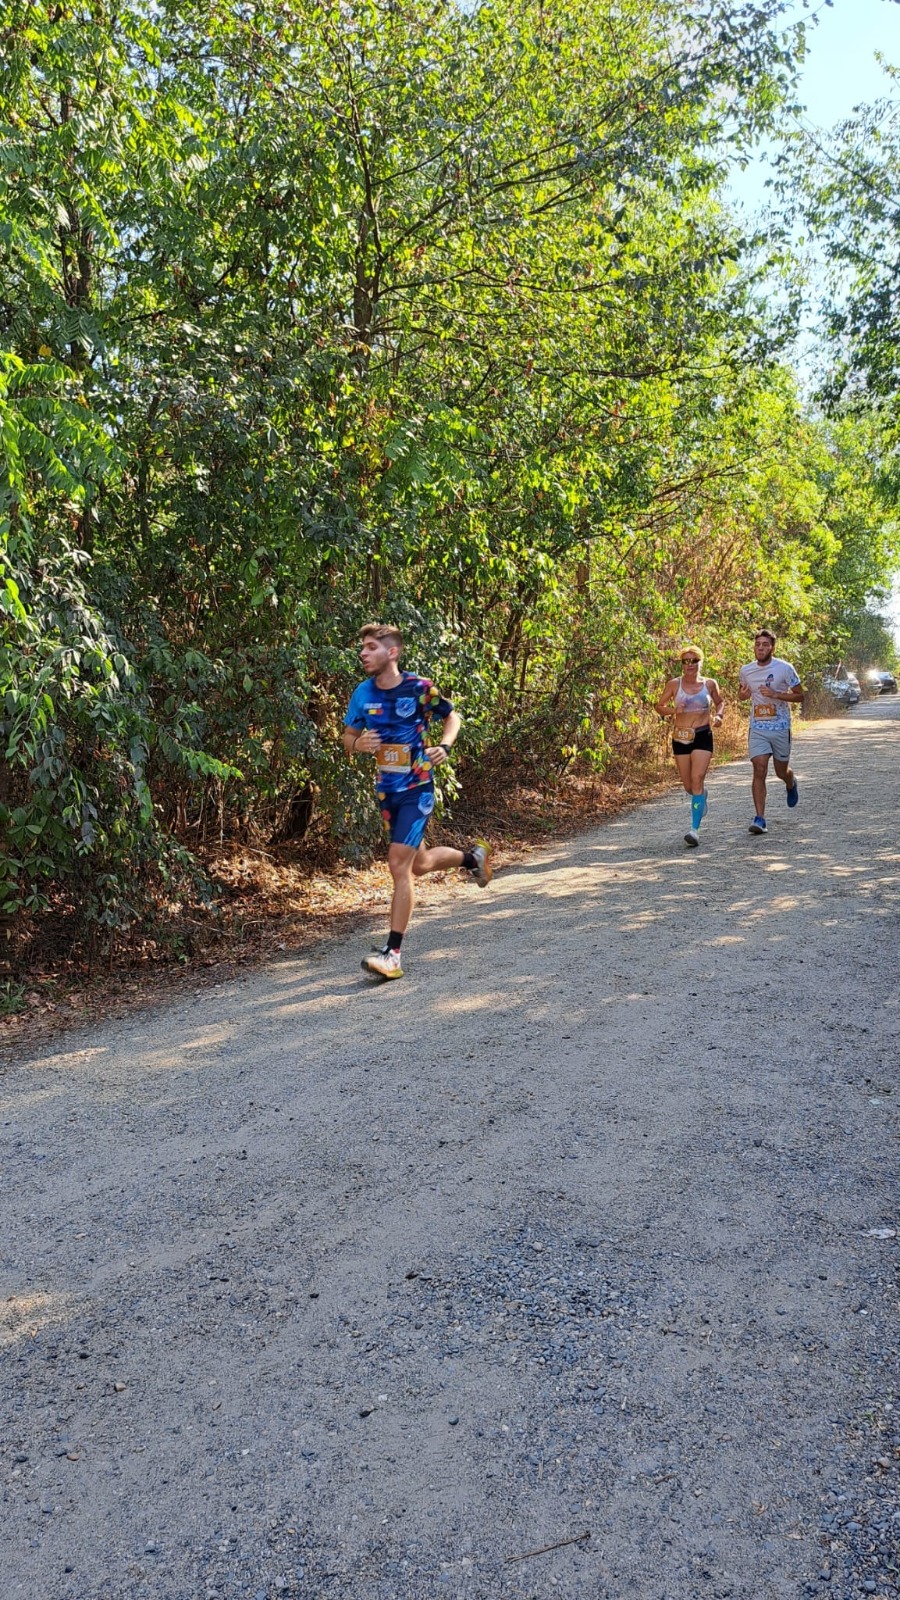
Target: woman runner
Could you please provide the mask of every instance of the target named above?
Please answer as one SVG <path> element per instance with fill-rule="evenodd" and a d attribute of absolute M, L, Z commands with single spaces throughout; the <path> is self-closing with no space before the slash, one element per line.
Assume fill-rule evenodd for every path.
<path fill-rule="evenodd" d="M 686 646 L 681 655 L 682 675 L 668 681 L 656 708 L 662 717 L 674 716 L 672 749 L 679 776 L 687 793 L 691 796 L 691 826 L 683 837 L 690 849 L 699 846 L 699 828 L 708 805 L 705 779 L 713 754 L 713 728 L 722 724 L 725 702 L 716 680 L 700 676 L 704 652 L 695 646 Z M 714 705 L 715 715 L 711 726 L 709 713 Z"/>

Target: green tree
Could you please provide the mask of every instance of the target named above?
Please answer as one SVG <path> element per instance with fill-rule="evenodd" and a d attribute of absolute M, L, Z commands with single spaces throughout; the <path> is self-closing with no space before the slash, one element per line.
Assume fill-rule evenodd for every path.
<path fill-rule="evenodd" d="M 457 4 L 289 3 L 276 7 L 9 1 L 0 103 L 3 197 L 0 248 L 4 469 L 4 701 L 7 912 L 64 906 L 87 927 L 124 927 L 163 894 L 171 905 L 190 850 L 230 833 L 313 831 L 349 854 L 371 848 L 375 825 L 364 775 L 339 759 L 335 733 L 356 670 L 351 641 L 368 614 L 390 615 L 410 634 L 410 654 L 464 703 L 466 781 L 516 769 L 551 778 L 578 756 L 601 763 L 683 627 L 703 626 L 729 660 L 760 603 L 812 641 L 833 625 L 838 563 L 858 548 L 851 476 L 825 492 L 837 446 L 818 435 L 775 359 L 793 303 L 777 317 L 764 297 L 771 256 L 741 235 L 720 199 L 723 176 L 788 98 L 802 30 L 783 34 L 781 3 L 713 0 Z"/>

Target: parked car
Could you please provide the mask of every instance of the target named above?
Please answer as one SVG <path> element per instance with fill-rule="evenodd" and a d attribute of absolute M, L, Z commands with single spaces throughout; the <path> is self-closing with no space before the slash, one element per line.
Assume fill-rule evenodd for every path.
<path fill-rule="evenodd" d="M 867 685 L 875 694 L 896 693 L 898 688 L 896 676 L 888 670 L 874 668 L 867 670 L 866 677 Z"/>
<path fill-rule="evenodd" d="M 850 704 L 856 704 L 862 698 L 862 691 L 861 686 L 857 677 L 851 670 L 846 673 L 848 683 L 850 687 Z"/>
<path fill-rule="evenodd" d="M 862 696 L 858 680 L 844 673 L 840 678 L 831 674 L 826 674 L 823 679 L 823 685 L 826 691 L 834 700 L 838 704 L 845 706 L 856 704 Z"/>

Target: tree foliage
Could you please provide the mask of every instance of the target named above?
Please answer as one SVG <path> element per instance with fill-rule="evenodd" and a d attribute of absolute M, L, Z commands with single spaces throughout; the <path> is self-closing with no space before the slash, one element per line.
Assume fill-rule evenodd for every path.
<path fill-rule="evenodd" d="M 876 607 L 887 598 L 890 575 L 896 570 L 900 548 L 897 511 L 900 494 L 900 433 L 897 404 L 900 388 L 900 104 L 894 91 L 899 74 L 886 66 L 886 88 L 893 91 L 874 104 L 862 107 L 829 134 L 798 133 L 785 153 L 784 166 L 802 214 L 824 256 L 826 279 L 824 371 L 819 397 L 833 419 L 845 461 L 844 475 L 837 478 L 837 494 L 846 496 L 853 531 L 846 529 L 834 609 L 834 638 L 857 664 L 890 662 L 896 653 L 892 638 Z"/>
<path fill-rule="evenodd" d="M 825 312 L 834 357 L 825 395 L 833 404 L 849 398 L 883 414 L 896 439 L 896 412 L 892 405 L 900 386 L 900 99 L 895 92 L 861 109 L 822 140 L 805 137 L 801 146 L 805 180 L 800 186 L 808 221 L 824 245 L 830 272 L 831 295 Z M 900 72 L 887 68 L 887 83 L 894 88 Z"/>
<path fill-rule="evenodd" d="M 355 669 L 354 632 L 373 613 L 403 625 L 415 663 L 432 669 L 465 711 L 468 775 L 525 770 L 550 778 L 578 756 L 600 763 L 684 629 L 703 630 L 727 666 L 762 613 L 816 657 L 850 583 L 873 585 L 890 557 L 858 536 L 871 511 L 859 440 L 809 421 L 778 356 L 796 307 L 765 303 L 772 260 L 737 228 L 720 199 L 724 171 L 772 121 L 791 87 L 796 37 L 783 29 L 779 0 L 617 0 L 499 0 L 463 8 L 444 0 L 180 4 L 5 0 L 0 113 L 0 381 L 2 576 L 0 819 L 6 833 L 2 903 L 13 925 L 51 905 L 92 926 L 123 926 L 144 914 L 142 896 L 177 895 L 193 848 L 228 831 L 313 828 L 352 855 L 374 840 L 365 776 L 340 761 L 335 734 Z"/>

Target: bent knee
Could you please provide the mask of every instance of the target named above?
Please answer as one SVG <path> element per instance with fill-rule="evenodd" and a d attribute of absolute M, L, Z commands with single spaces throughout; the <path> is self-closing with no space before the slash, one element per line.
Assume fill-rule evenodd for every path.
<path fill-rule="evenodd" d="M 415 861 L 405 850 L 403 855 L 398 858 L 389 853 L 388 864 L 392 877 L 396 883 L 408 878 L 411 874 L 416 872 Z"/>

